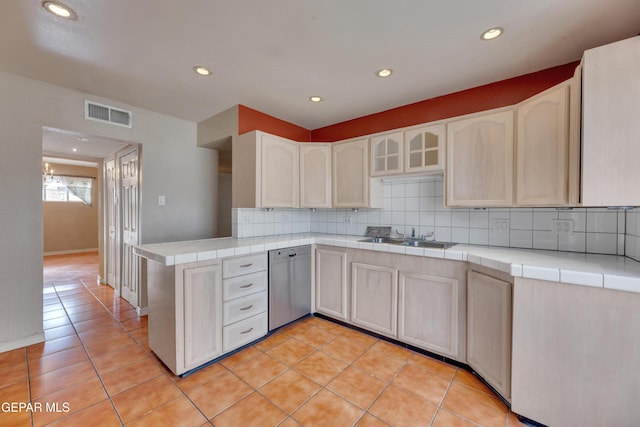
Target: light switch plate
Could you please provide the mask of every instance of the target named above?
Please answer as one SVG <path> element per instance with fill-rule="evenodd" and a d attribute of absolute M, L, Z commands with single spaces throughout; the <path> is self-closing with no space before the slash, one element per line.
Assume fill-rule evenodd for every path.
<path fill-rule="evenodd" d="M 166 199 L 164 195 L 159 195 L 158 198 L 158 205 L 160 206 L 164 206 L 166 203 Z"/>

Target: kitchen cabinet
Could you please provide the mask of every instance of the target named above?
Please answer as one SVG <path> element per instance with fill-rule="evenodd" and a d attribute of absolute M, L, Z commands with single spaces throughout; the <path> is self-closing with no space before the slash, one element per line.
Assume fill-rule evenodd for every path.
<path fill-rule="evenodd" d="M 348 320 L 348 302 L 347 261 L 347 252 L 342 250 L 337 250 L 319 247 L 315 251 L 315 273 L 316 311 L 341 320 Z"/>
<path fill-rule="evenodd" d="M 232 179 L 232 206 L 240 208 L 296 208 L 299 204 L 299 143 L 258 131 L 254 131 L 240 136 L 234 146 L 232 161 L 233 168 Z"/>
<path fill-rule="evenodd" d="M 371 154 L 371 176 L 397 175 L 403 172 L 403 132 L 396 132 L 388 134 L 374 136 L 370 138 Z"/>
<path fill-rule="evenodd" d="M 468 274 L 467 329 L 467 360 L 469 365 L 501 394 L 505 399 L 510 400 L 511 394 L 511 342 L 512 320 L 512 283 L 486 274 L 470 270 Z"/>
<path fill-rule="evenodd" d="M 268 325 L 267 312 L 268 299 L 267 288 L 267 253 L 261 253 L 224 259 L 222 263 L 223 279 L 223 322 L 222 335 L 223 352 L 228 352 L 257 339 L 267 334 Z"/>
<path fill-rule="evenodd" d="M 382 207 L 382 184 L 380 179 L 369 179 L 368 154 L 368 139 L 363 139 L 332 144 L 332 195 L 334 208 L 355 208 Z"/>
<path fill-rule="evenodd" d="M 397 320 L 398 270 L 394 268 L 353 262 L 351 269 L 352 273 L 351 286 L 351 322 L 361 327 L 393 337 L 397 337 Z"/>
<path fill-rule="evenodd" d="M 512 411 L 548 426 L 636 426 L 640 417 L 638 398 L 640 391 L 637 369 L 640 364 L 640 341 L 637 334 L 640 329 L 640 294 L 615 290 L 516 277 L 514 285 L 513 329 Z"/>
<path fill-rule="evenodd" d="M 148 272 L 149 324 L 149 346 L 173 373 L 178 375 L 197 367 L 221 355 L 222 351 L 222 270 L 220 261 L 183 264 L 175 266 L 166 266 L 154 261 L 148 260 L 147 265 Z"/>
<path fill-rule="evenodd" d="M 559 206 L 574 205 L 578 203 L 579 190 L 578 186 L 579 166 L 579 128 L 572 123 L 580 118 L 574 112 L 579 106 L 579 89 L 571 79 L 547 90 L 517 105 L 516 170 L 516 206 Z"/>
<path fill-rule="evenodd" d="M 637 184 L 637 168 L 640 155 L 640 145 L 637 140 L 640 133 L 640 121 L 637 116 L 640 109 L 640 86 L 637 79 L 640 74 L 640 37 L 635 37 L 584 51 L 582 63 L 583 68 L 582 83 L 582 206 L 640 206 L 640 188 Z"/>
<path fill-rule="evenodd" d="M 485 112 L 462 119 L 452 121 L 447 124 L 447 161 L 445 179 L 447 206 L 458 207 L 511 206 L 513 202 L 513 158 L 514 118 L 512 109 Z"/>
<path fill-rule="evenodd" d="M 445 127 L 443 123 L 440 123 L 409 129 L 404 132 L 404 140 L 405 144 L 404 153 L 404 171 L 406 174 L 413 173 L 438 173 L 444 171 L 445 131 Z"/>
<path fill-rule="evenodd" d="M 300 176 L 300 208 L 331 208 L 331 144 L 325 143 L 303 143 L 299 145 L 300 157 L 300 166 L 299 170 Z"/>
<path fill-rule="evenodd" d="M 434 276 L 429 274 L 401 271 L 399 275 L 398 328 L 398 337 L 401 341 L 453 358 L 458 357 L 459 327 L 459 289 L 460 285 L 458 279 Z"/>

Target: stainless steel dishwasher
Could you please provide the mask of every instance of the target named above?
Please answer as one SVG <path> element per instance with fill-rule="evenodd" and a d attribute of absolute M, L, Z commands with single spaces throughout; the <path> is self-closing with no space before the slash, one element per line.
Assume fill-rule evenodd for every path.
<path fill-rule="evenodd" d="M 311 312 L 311 245 L 269 251 L 269 331 L 305 316 Z"/>

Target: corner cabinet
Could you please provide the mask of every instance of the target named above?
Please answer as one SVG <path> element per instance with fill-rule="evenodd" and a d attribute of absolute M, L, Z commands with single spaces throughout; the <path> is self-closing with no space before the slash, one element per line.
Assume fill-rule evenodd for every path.
<path fill-rule="evenodd" d="M 573 84 L 574 80 L 570 80 L 545 91 L 517 105 L 516 174 L 516 206 L 558 206 L 578 204 L 579 190 L 579 152 L 580 148 L 579 133 L 574 121 L 579 121 L 579 116 L 576 112 L 580 105 L 579 88 Z"/>
<path fill-rule="evenodd" d="M 382 207 L 382 185 L 379 180 L 369 179 L 368 156 L 368 139 L 360 139 L 351 141 L 332 144 L 332 195 L 334 208 L 357 208 Z"/>
<path fill-rule="evenodd" d="M 370 139 L 371 153 L 371 176 L 397 175 L 403 173 L 403 132 L 397 132 L 395 133 L 375 136 Z"/>
<path fill-rule="evenodd" d="M 458 207 L 511 206 L 513 202 L 513 170 L 514 114 L 512 109 L 475 115 L 469 118 L 448 122 L 447 127 L 447 166 L 445 178 L 447 206 Z"/>
<path fill-rule="evenodd" d="M 300 208 L 331 208 L 331 144 L 327 143 L 302 143 L 299 145 L 300 157 Z"/>
<path fill-rule="evenodd" d="M 348 303 L 347 260 L 347 252 L 336 250 L 317 247 L 315 253 L 315 271 L 316 311 L 341 320 L 348 320 Z"/>
<path fill-rule="evenodd" d="M 582 86 L 583 90 L 582 133 L 582 206 L 640 206 L 640 187 L 637 181 L 638 171 L 640 123 L 637 116 L 640 109 L 640 86 L 638 80 L 640 73 L 640 37 L 635 37 L 585 51 L 583 58 Z"/>
<path fill-rule="evenodd" d="M 445 131 L 445 125 L 441 123 L 407 130 L 404 133 L 404 140 L 405 144 L 404 153 L 404 171 L 406 174 L 413 173 L 438 173 L 444 171 Z"/>
<path fill-rule="evenodd" d="M 511 355 L 512 333 L 512 283 L 475 271 L 469 271 L 468 275 L 467 304 L 467 362 L 475 370 L 507 400 L 511 399 Z"/>
<path fill-rule="evenodd" d="M 397 284 L 398 270 L 394 268 L 353 262 L 352 267 L 351 292 L 351 322 L 367 329 L 393 337 L 397 337 L 397 302 L 398 288 Z"/>
<path fill-rule="evenodd" d="M 232 177 L 233 207 L 248 208 L 294 208 L 298 207 L 299 185 L 299 143 L 257 131 L 238 136 L 238 142 L 234 144 L 232 161 L 233 169 Z"/>

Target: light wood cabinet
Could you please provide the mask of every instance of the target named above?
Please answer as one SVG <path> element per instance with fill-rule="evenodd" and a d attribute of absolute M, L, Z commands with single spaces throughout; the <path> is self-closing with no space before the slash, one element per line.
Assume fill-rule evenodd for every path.
<path fill-rule="evenodd" d="M 323 143 L 304 143 L 299 145 L 300 155 L 300 208 L 331 208 L 331 144 Z"/>
<path fill-rule="evenodd" d="M 299 185 L 299 144 L 293 141 L 267 134 L 263 132 L 255 131 L 238 136 L 238 141 L 234 144 L 232 162 L 233 169 L 232 178 L 232 206 L 240 208 L 293 208 L 298 207 Z"/>
<path fill-rule="evenodd" d="M 506 399 L 510 401 L 511 393 L 511 346 L 512 316 L 512 284 L 508 282 L 474 271 L 469 271 L 468 275 L 467 328 L 467 362 L 476 371 Z"/>
<path fill-rule="evenodd" d="M 348 320 L 348 314 L 347 310 L 348 304 L 347 259 L 347 252 L 343 251 L 321 248 L 316 248 L 315 257 L 315 271 L 316 311 L 342 320 Z"/>
<path fill-rule="evenodd" d="M 447 124 L 447 165 L 445 178 L 447 207 L 511 206 L 513 202 L 513 149 L 514 127 L 513 110 L 508 110 L 478 114 L 468 118 L 452 121 Z"/>
<path fill-rule="evenodd" d="M 439 123 L 417 128 L 409 129 L 404 132 L 404 141 L 405 145 L 404 152 L 404 173 L 436 173 L 444 171 L 445 131 L 445 127 L 443 123 Z"/>
<path fill-rule="evenodd" d="M 185 370 L 193 369 L 222 354 L 222 278 L 220 264 L 203 265 L 183 269 L 183 293 L 184 301 L 182 313 L 184 320 L 184 339 L 185 357 L 184 366 Z"/>
<path fill-rule="evenodd" d="M 431 351 L 454 358 L 458 356 L 459 324 L 459 280 L 435 276 L 427 274 L 401 271 L 399 275 L 398 328 L 398 336 L 400 340 Z"/>
<path fill-rule="evenodd" d="M 572 79 L 543 92 L 519 104 L 517 108 L 516 169 L 516 205 L 521 206 L 552 206 L 575 205 L 578 201 L 578 187 L 579 161 L 575 160 L 575 153 L 579 153 L 579 135 L 572 126 L 571 115 L 571 102 L 573 97 L 578 97 L 579 90 L 572 86 Z"/>
<path fill-rule="evenodd" d="M 373 136 L 370 140 L 371 154 L 371 176 L 382 176 L 387 175 L 402 174 L 403 170 L 403 132 L 393 133 Z"/>
<path fill-rule="evenodd" d="M 393 337 L 397 337 L 397 319 L 398 269 L 353 262 L 352 266 L 351 291 L 351 322 L 367 329 Z"/>
<path fill-rule="evenodd" d="M 582 95 L 583 99 L 582 134 L 582 206 L 640 206 L 640 187 L 637 183 L 637 170 L 640 157 L 640 144 L 637 139 L 640 134 L 640 121 L 637 116 L 640 109 L 640 86 L 637 79 L 640 74 L 640 36 L 585 51 L 583 56 Z"/>
<path fill-rule="evenodd" d="M 332 144 L 332 195 L 334 208 L 353 208 L 382 207 L 382 185 L 379 179 L 370 179 L 368 163 L 368 139 L 363 139 Z"/>

